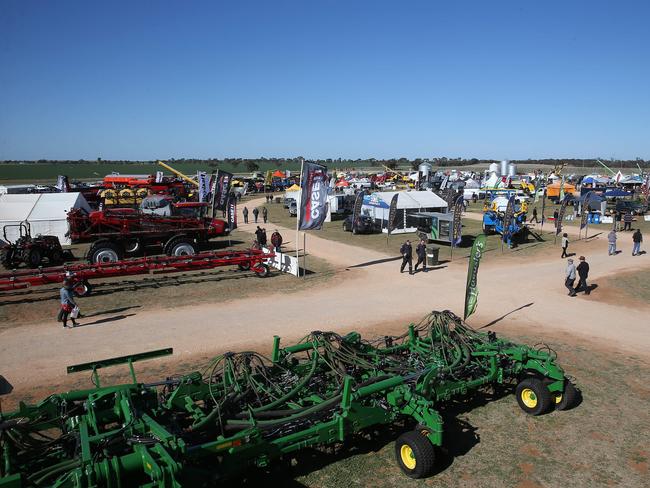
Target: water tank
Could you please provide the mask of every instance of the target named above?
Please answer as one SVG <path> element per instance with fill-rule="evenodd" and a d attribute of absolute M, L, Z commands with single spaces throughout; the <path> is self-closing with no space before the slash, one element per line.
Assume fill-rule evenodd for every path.
<path fill-rule="evenodd" d="M 420 164 L 419 163 L 418 169 L 419 173 L 421 173 L 423 179 L 428 179 L 429 176 L 432 171 L 432 165 L 428 163 L 424 162 Z"/>
<path fill-rule="evenodd" d="M 507 173 L 509 177 L 514 178 L 516 175 L 516 164 L 514 163 L 509 163 L 508 166 L 508 173 Z"/>
<path fill-rule="evenodd" d="M 489 173 L 498 173 L 499 171 L 499 166 L 498 164 L 494 162 L 489 165 Z"/>
<path fill-rule="evenodd" d="M 500 176 L 507 176 L 508 172 L 508 161 L 506 160 L 504 160 L 500 162 Z"/>

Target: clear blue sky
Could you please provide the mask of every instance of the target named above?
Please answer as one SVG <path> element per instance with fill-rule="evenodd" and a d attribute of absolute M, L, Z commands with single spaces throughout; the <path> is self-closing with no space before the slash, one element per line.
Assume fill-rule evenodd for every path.
<path fill-rule="evenodd" d="M 196 157 L 304 156 L 309 157 L 484 157 L 491 158 L 589 157 L 650 159 L 650 8 L 649 1 L 389 1 L 225 1 L 52 1 L 0 0 L 0 159 L 72 158 L 137 159 Z"/>

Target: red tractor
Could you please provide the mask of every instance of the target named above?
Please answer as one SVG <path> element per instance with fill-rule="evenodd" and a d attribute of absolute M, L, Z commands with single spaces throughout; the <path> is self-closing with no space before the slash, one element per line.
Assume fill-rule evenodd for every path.
<path fill-rule="evenodd" d="M 35 268 L 40 266 L 45 258 L 50 266 L 56 266 L 62 264 L 64 260 L 64 252 L 57 236 L 47 236 L 39 235 L 32 237 L 30 223 L 26 221 L 19 224 L 11 224 L 3 226 L 3 234 L 4 240 L 7 244 L 0 251 L 0 261 L 5 268 L 10 269 L 16 268 L 23 263 L 30 267 Z M 7 234 L 7 230 L 13 227 L 18 227 L 19 236 L 13 244 Z"/>
<path fill-rule="evenodd" d="M 107 209 L 88 213 L 80 209 L 73 209 L 68 213 L 69 235 L 73 243 L 93 242 L 87 254 L 89 263 L 112 262 L 140 254 L 148 246 L 161 246 L 165 254 L 172 256 L 192 255 L 196 253 L 200 246 L 211 238 L 229 234 L 229 229 L 225 221 L 204 216 L 208 205 L 204 203 L 175 203 L 172 215 L 158 215 L 130 208 Z"/>

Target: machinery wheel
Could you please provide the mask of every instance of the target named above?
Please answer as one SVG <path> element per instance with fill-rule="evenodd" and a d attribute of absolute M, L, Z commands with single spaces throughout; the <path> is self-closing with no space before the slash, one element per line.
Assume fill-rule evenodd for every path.
<path fill-rule="evenodd" d="M 41 264 L 42 258 L 42 254 L 39 248 L 35 247 L 31 249 L 27 255 L 26 264 L 32 268 L 38 268 Z"/>
<path fill-rule="evenodd" d="M 123 246 L 126 254 L 133 255 L 139 253 L 142 247 L 141 243 L 139 239 L 132 239 L 123 242 Z"/>
<path fill-rule="evenodd" d="M 80 281 L 75 283 L 74 283 L 72 288 L 75 295 L 81 297 L 89 295 L 92 291 L 92 286 L 86 281 Z"/>
<path fill-rule="evenodd" d="M 247 271 L 250 270 L 251 266 L 250 262 L 245 262 L 247 263 L 239 263 L 238 265 L 239 269 L 243 271 Z"/>
<path fill-rule="evenodd" d="M 88 259 L 91 264 L 116 262 L 123 258 L 123 249 L 116 243 L 106 240 L 94 242 L 88 252 Z"/>
<path fill-rule="evenodd" d="M 403 434 L 395 441 L 395 453 L 398 464 L 403 472 L 408 476 L 415 479 L 423 478 L 431 474 L 435 465 L 435 450 L 433 445 L 425 435 L 418 431 L 411 431 Z"/>
<path fill-rule="evenodd" d="M 494 233 L 494 227 L 489 225 L 483 224 L 483 231 L 485 235 L 490 235 Z"/>
<path fill-rule="evenodd" d="M 13 268 L 13 247 L 7 246 L 0 250 L 0 261 L 3 266 L 7 269 Z"/>
<path fill-rule="evenodd" d="M 267 277 L 270 273 L 269 266 L 265 264 L 260 264 L 257 268 L 253 269 L 258 277 L 262 278 Z"/>
<path fill-rule="evenodd" d="M 552 403 L 552 399 L 551 394 L 548 389 L 540 379 L 534 378 L 526 378 L 519 383 L 516 388 L 516 395 L 518 404 L 523 411 L 534 416 L 540 415 L 548 411 Z"/>
<path fill-rule="evenodd" d="M 60 250 L 56 249 L 50 253 L 49 258 L 49 264 L 52 265 L 56 266 L 61 265 L 64 261 L 63 257 L 63 253 Z"/>
<path fill-rule="evenodd" d="M 357 235 L 358 233 L 357 229 L 353 226 L 352 229 L 352 233 L 353 235 Z"/>
<path fill-rule="evenodd" d="M 182 237 L 183 238 L 175 238 L 170 241 L 167 246 L 167 254 L 171 256 L 183 256 L 192 255 L 196 254 L 195 244 L 186 238 Z"/>
<path fill-rule="evenodd" d="M 578 401 L 579 392 L 573 383 L 567 380 L 566 381 L 565 388 L 564 392 L 559 394 L 555 394 L 554 398 L 555 404 L 555 409 L 560 411 L 572 409 L 577 403 Z"/>

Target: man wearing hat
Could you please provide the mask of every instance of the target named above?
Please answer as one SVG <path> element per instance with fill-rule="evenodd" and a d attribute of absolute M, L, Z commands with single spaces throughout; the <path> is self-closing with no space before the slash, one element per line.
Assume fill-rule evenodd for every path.
<path fill-rule="evenodd" d="M 589 265 L 586 261 L 584 256 L 579 256 L 579 263 L 576 269 L 578 274 L 579 278 L 578 284 L 575 290 L 577 291 L 584 290 L 585 295 L 590 295 L 590 290 L 587 281 L 589 270 Z"/>
<path fill-rule="evenodd" d="M 576 268 L 573 262 L 573 259 L 569 258 L 567 261 L 567 266 L 565 272 L 565 286 L 569 291 L 568 295 L 573 297 L 577 295 L 573 286 L 575 282 L 576 276 Z"/>

